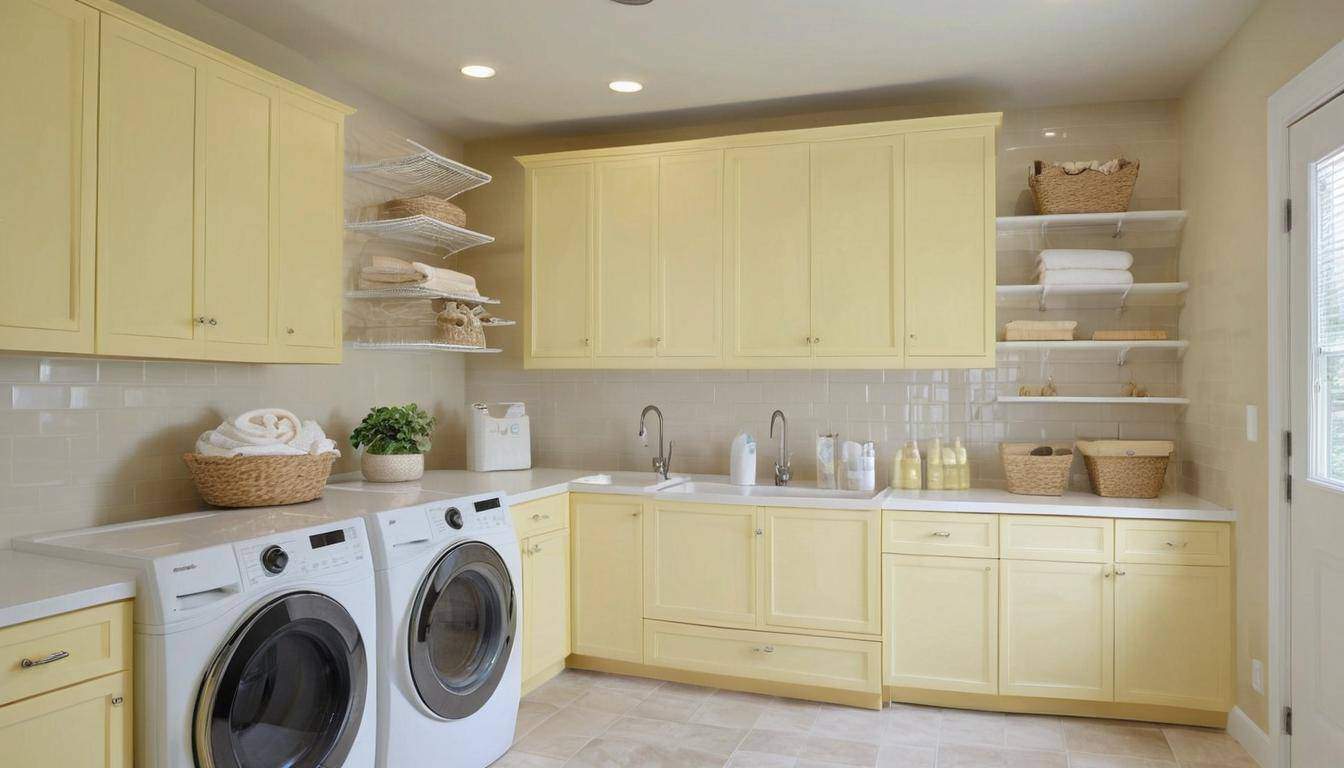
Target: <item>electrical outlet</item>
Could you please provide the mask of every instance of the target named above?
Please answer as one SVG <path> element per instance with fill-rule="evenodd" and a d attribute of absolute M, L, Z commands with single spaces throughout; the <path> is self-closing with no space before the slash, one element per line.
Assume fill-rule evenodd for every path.
<path fill-rule="evenodd" d="M 1246 438 L 1248 442 L 1258 442 L 1259 434 L 1259 426 L 1258 407 L 1255 405 L 1247 404 L 1245 413 L 1246 421 Z"/>
<path fill-rule="evenodd" d="M 1263 664 L 1261 660 L 1257 659 L 1252 659 L 1251 668 L 1251 683 L 1254 691 L 1263 695 Z"/>

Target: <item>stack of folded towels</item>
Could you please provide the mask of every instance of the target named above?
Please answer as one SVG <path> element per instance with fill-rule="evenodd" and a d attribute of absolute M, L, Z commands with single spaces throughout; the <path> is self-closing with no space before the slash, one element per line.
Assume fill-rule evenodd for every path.
<path fill-rule="evenodd" d="M 217 428 L 202 433 L 196 442 L 196 453 L 201 455 L 229 457 L 240 456 L 284 456 L 315 455 L 325 453 L 339 453 L 333 440 L 328 439 L 321 427 L 314 421 L 303 421 L 287 410 L 275 408 L 264 408 L 246 412 L 222 422 Z"/>
<path fill-rule="evenodd" d="M 1037 283 L 1046 286 L 1068 286 L 1127 287 L 1135 283 L 1130 269 L 1133 263 L 1132 254 L 1123 251 L 1076 249 L 1047 249 L 1040 253 L 1037 262 Z"/>
<path fill-rule="evenodd" d="M 433 267 L 419 262 L 409 262 L 398 258 L 386 256 L 374 256 L 370 264 L 360 269 L 359 286 L 365 289 L 400 288 L 415 287 L 429 289 L 457 295 L 480 296 L 474 277 L 453 270 Z"/>

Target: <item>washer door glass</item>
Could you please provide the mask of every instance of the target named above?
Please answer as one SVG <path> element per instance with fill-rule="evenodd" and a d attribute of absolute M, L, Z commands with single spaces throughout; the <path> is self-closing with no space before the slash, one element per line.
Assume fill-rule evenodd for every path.
<path fill-rule="evenodd" d="M 194 746 L 197 762 L 203 768 L 303 768 L 342 764 L 359 729 L 365 701 L 367 668 L 363 641 L 355 621 L 339 603 L 324 595 L 302 592 L 284 595 L 259 609 L 224 646 L 205 678 L 198 699 L 195 721 Z"/>
<path fill-rule="evenodd" d="M 412 679 L 426 707 L 445 719 L 458 719 L 476 712 L 489 700 L 503 676 L 508 663 L 516 629 L 515 598 L 507 567 L 494 548 L 479 542 L 466 542 L 449 549 L 437 562 L 419 589 L 409 629 L 409 656 Z"/>

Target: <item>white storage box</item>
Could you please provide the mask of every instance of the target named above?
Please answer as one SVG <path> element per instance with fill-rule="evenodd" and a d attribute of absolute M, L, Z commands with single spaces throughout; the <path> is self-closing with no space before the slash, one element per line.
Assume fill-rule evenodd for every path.
<path fill-rule="evenodd" d="M 468 468 L 473 471 L 490 471 L 528 469 L 531 465 L 530 440 L 530 427 L 523 403 L 474 403 L 471 408 L 467 455 Z"/>

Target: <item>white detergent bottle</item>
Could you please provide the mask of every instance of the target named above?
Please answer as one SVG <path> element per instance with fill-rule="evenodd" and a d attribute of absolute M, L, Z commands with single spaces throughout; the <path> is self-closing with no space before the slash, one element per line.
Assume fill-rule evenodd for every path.
<path fill-rule="evenodd" d="M 753 436 L 745 432 L 740 432 L 734 439 L 731 446 L 730 467 L 730 483 L 734 485 L 748 486 L 756 484 L 757 445 Z"/>

